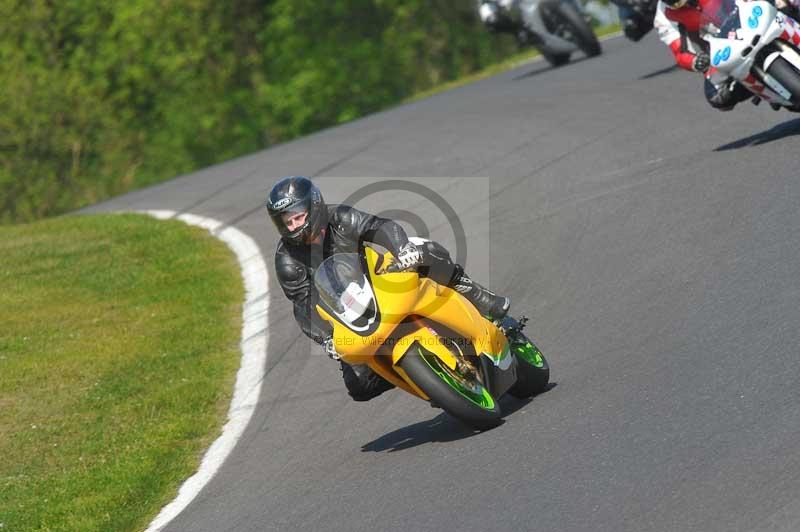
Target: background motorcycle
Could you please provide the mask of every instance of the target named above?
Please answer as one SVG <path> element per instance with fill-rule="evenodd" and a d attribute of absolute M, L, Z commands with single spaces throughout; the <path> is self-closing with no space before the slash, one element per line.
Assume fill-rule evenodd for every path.
<path fill-rule="evenodd" d="M 501 0 L 497 2 L 485 3 L 482 8 L 497 8 L 497 16 L 501 18 L 498 25 L 505 31 L 513 31 L 521 45 L 529 45 L 538 49 L 548 62 L 555 67 L 568 62 L 572 53 L 579 50 L 591 57 L 599 55 L 602 50 L 586 14 L 577 0 Z"/>
<path fill-rule="evenodd" d="M 618 6 L 620 21 L 623 27 L 623 31 L 626 37 L 633 42 L 637 42 L 653 28 L 653 23 L 657 7 L 658 0 L 611 0 L 614 4 Z"/>

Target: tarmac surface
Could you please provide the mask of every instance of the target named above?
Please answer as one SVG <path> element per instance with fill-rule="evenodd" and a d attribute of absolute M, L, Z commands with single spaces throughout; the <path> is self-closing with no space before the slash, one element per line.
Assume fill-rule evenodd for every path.
<path fill-rule="evenodd" d="M 233 454 L 191 505 L 165 529 L 172 531 L 514 531 L 800 531 L 800 234 L 799 116 L 746 102 L 727 114 L 712 110 L 703 98 L 701 77 L 673 69 L 671 53 L 651 34 L 641 43 L 607 40 L 602 56 L 556 69 L 537 63 L 121 197 L 88 210 L 169 209 L 211 217 L 235 226 L 256 239 L 270 265 L 277 238 L 261 204 L 278 177 L 295 173 L 315 176 L 329 202 L 340 202 L 380 178 L 412 178 L 442 196 L 462 221 L 464 239 L 435 202 L 390 184 L 357 205 L 374 212 L 417 213 L 435 238 L 461 253 L 473 278 L 513 298 L 513 311 L 531 317 L 528 329 L 550 361 L 552 389 L 528 401 L 504 400 L 506 422 L 493 430 L 476 434 L 430 405 L 401 392 L 389 392 L 367 403 L 354 403 L 346 394 L 337 365 L 302 335 L 279 288 L 272 278 L 267 372 L 258 408 Z"/>

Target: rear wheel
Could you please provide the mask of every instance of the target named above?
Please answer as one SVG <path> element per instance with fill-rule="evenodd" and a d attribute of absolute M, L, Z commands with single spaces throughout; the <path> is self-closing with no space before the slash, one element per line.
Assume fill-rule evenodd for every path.
<path fill-rule="evenodd" d="M 766 72 L 791 93 L 790 101 L 796 106 L 800 106 L 800 72 L 790 63 L 782 57 L 777 57 L 772 63 Z"/>
<path fill-rule="evenodd" d="M 501 412 L 497 401 L 481 383 L 473 377 L 464 375 L 456 369 L 451 369 L 431 353 L 416 342 L 398 363 L 413 381 L 436 405 L 468 425 L 481 430 L 492 428 L 501 422 Z"/>

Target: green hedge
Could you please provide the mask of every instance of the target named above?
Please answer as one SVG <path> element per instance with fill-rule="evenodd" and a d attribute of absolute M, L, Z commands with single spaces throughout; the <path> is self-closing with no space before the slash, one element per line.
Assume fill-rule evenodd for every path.
<path fill-rule="evenodd" d="M 102 199 L 269 146 L 386 107 L 418 91 L 482 68 L 513 51 L 512 40 L 489 36 L 476 19 L 473 0 L 239 0 L 232 2 L 201 0 L 0 0 L 0 187 L 0 223 L 19 222 L 64 212 Z"/>

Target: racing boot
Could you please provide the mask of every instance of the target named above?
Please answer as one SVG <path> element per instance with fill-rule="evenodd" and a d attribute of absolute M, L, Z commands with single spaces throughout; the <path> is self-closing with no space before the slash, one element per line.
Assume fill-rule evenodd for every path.
<path fill-rule="evenodd" d="M 386 391 L 395 388 L 395 385 L 384 379 L 365 364 L 350 365 L 340 360 L 343 379 L 349 394 L 353 400 L 360 402 L 369 400 L 380 395 Z"/>
<path fill-rule="evenodd" d="M 506 315 L 510 307 L 511 302 L 509 298 L 500 296 L 496 294 L 470 279 L 463 271 L 460 267 L 459 271 L 455 279 L 452 288 L 463 295 L 479 312 L 483 316 L 491 321 L 499 321 Z"/>
<path fill-rule="evenodd" d="M 752 95 L 742 84 L 737 82 L 731 78 L 729 78 L 719 85 L 712 84 L 707 78 L 704 83 L 704 88 L 707 100 L 712 107 L 721 111 L 730 111 L 739 103 L 752 97 Z"/>

